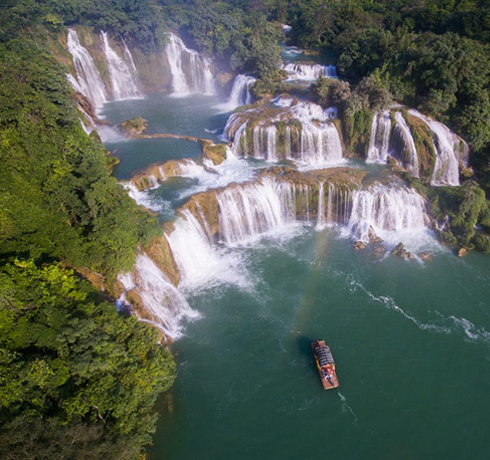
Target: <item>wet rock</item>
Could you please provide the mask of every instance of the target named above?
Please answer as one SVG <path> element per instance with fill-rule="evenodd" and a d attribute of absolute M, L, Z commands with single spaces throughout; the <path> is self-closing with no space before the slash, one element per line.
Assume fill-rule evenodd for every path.
<path fill-rule="evenodd" d="M 216 76 L 216 80 L 218 84 L 221 88 L 225 87 L 229 82 L 233 80 L 234 76 L 231 73 L 227 72 L 221 72 Z"/>
<path fill-rule="evenodd" d="M 385 255 L 387 250 L 384 245 L 379 244 L 379 245 L 374 246 L 372 249 L 372 254 L 374 258 L 381 258 Z"/>
<path fill-rule="evenodd" d="M 406 258 L 410 260 L 411 260 L 415 259 L 415 255 L 411 252 L 407 252 L 406 254 Z"/>
<path fill-rule="evenodd" d="M 377 236 L 372 226 L 371 225 L 368 231 L 368 235 L 369 241 L 371 244 L 380 243 L 383 241 L 380 237 Z"/>
<path fill-rule="evenodd" d="M 460 257 L 464 257 L 467 253 L 467 249 L 463 247 L 461 247 L 458 251 L 457 256 Z"/>
<path fill-rule="evenodd" d="M 129 135 L 134 135 L 141 134 L 147 129 L 148 125 L 148 121 L 140 116 L 136 116 L 136 117 L 130 120 L 125 121 L 121 123 L 121 127 L 124 132 Z"/>
<path fill-rule="evenodd" d="M 364 242 L 360 241 L 355 241 L 353 244 L 354 249 L 359 250 L 363 250 L 367 248 L 367 246 Z"/>
<path fill-rule="evenodd" d="M 391 254 L 399 257 L 404 258 L 407 256 L 407 251 L 405 248 L 404 244 L 400 242 L 400 243 L 395 246 L 396 247 L 392 249 Z"/>
<path fill-rule="evenodd" d="M 432 252 L 430 251 L 422 251 L 417 254 L 420 259 L 424 261 L 428 261 L 432 260 Z"/>

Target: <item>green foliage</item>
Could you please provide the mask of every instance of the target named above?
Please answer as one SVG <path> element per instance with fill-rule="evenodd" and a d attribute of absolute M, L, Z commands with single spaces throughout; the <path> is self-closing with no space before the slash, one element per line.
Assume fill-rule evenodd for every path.
<path fill-rule="evenodd" d="M 69 432 L 79 431 L 75 446 L 83 450 L 92 445 L 107 453 L 108 458 L 133 458 L 149 440 L 154 427 L 153 405 L 158 394 L 170 387 L 176 371 L 170 352 L 157 345 L 157 332 L 131 317 L 124 317 L 118 314 L 112 303 L 104 302 L 91 286 L 57 264 L 38 266 L 31 260 L 16 260 L 0 268 L 0 415 L 2 425 L 2 447 L 8 446 L 11 455 L 25 443 L 32 442 L 32 448 L 52 442 L 51 437 L 67 445 L 56 449 L 57 454 L 68 446 L 72 439 Z M 44 434 L 38 418 L 49 417 L 43 425 L 48 432 Z M 108 448 L 119 444 L 112 454 Z M 30 451 L 31 459 L 39 452 Z M 125 446 L 126 452 L 120 452 L 120 446 Z"/>
<path fill-rule="evenodd" d="M 76 109 L 63 71 L 47 53 L 35 47 L 25 40 L 14 40 L 1 47 L 0 56 L 0 185 L 0 254 L 23 253 L 35 258 L 46 255 L 64 259 L 72 266 L 85 266 L 109 275 L 131 269 L 138 244 L 149 240 L 158 230 L 156 220 L 140 210 L 110 175 L 111 160 L 100 142 L 86 135 L 81 127 Z"/>

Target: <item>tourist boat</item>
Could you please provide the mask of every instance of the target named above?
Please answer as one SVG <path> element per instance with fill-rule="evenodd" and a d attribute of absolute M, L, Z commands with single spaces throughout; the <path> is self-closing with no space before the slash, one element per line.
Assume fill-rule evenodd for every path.
<path fill-rule="evenodd" d="M 311 343 L 311 346 L 316 363 L 322 383 L 324 389 L 327 390 L 339 387 L 339 383 L 336 371 L 335 363 L 331 352 L 329 346 L 327 346 L 324 340 L 318 340 Z"/>

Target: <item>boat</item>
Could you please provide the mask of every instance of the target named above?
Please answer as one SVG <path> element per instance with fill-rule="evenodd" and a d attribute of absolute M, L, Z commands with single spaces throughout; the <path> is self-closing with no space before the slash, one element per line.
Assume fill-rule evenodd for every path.
<path fill-rule="evenodd" d="M 311 343 L 311 346 L 323 387 L 325 390 L 334 389 L 339 387 L 339 383 L 336 371 L 335 363 L 329 346 L 327 346 L 324 340 L 318 340 Z"/>

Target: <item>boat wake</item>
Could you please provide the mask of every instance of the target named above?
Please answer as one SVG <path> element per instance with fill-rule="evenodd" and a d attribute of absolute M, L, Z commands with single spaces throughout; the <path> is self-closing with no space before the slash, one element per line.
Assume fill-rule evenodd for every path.
<path fill-rule="evenodd" d="M 338 394 L 342 403 L 342 411 L 345 412 L 350 412 L 354 419 L 354 422 L 352 423 L 356 426 L 359 426 L 358 419 L 356 415 L 352 409 L 348 404 L 345 397 L 338 391 Z"/>
<path fill-rule="evenodd" d="M 388 296 L 376 296 L 362 285 L 359 281 L 355 280 L 350 276 L 349 282 L 351 292 L 361 291 L 366 294 L 369 298 L 375 302 L 380 303 L 386 308 L 397 312 L 415 324 L 420 329 L 444 334 L 463 333 L 466 339 L 472 342 L 490 345 L 490 332 L 482 327 L 478 327 L 473 323 L 467 319 L 462 317 L 461 318 L 451 315 L 447 317 L 436 311 L 437 316 L 439 317 L 442 324 L 426 323 L 419 320 L 415 317 L 398 306 L 392 298 Z"/>

